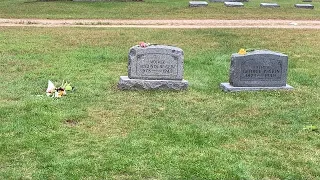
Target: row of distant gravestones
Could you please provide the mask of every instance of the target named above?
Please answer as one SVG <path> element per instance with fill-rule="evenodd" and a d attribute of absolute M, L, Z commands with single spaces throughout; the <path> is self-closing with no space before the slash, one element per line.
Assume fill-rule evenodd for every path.
<path fill-rule="evenodd" d="M 245 5 L 241 2 L 246 2 L 249 0 L 208 0 L 211 2 L 224 2 L 224 5 L 228 7 L 242 7 Z M 205 1 L 189 1 L 189 7 L 203 7 L 208 6 L 208 3 Z M 295 4 L 294 6 L 297 8 L 314 9 L 314 6 L 311 4 Z M 260 7 L 267 7 L 276 8 L 281 6 L 276 3 L 260 3 Z M 312 2 L 312 0 L 303 0 L 303 2 Z"/>
<path fill-rule="evenodd" d="M 177 47 L 162 45 L 138 45 L 133 47 L 129 50 L 128 59 L 128 76 L 121 76 L 117 87 L 121 90 L 186 90 L 188 87 L 188 81 L 183 79 L 184 67 L 184 54 L 183 50 Z M 288 63 L 288 55 L 267 50 L 257 50 L 250 52 L 245 52 L 244 50 L 237 53 L 232 54 L 230 67 L 229 82 L 220 84 L 221 89 L 227 92 L 244 91 L 269 90 L 281 90 L 279 89 L 290 90 L 294 88 L 286 83 L 287 79 Z"/>

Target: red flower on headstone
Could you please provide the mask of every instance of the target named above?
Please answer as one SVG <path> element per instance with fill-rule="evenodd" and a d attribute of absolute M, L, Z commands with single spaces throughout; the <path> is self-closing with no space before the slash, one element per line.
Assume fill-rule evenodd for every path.
<path fill-rule="evenodd" d="M 139 43 L 140 47 L 141 47 L 145 48 L 147 45 L 145 42 L 141 42 Z"/>

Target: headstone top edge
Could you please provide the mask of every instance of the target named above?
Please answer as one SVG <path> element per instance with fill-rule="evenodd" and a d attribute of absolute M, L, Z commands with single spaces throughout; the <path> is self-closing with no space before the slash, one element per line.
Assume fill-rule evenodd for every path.
<path fill-rule="evenodd" d="M 311 4 L 307 4 L 303 3 L 305 4 L 296 4 L 294 5 L 301 6 L 314 6 Z"/>
<path fill-rule="evenodd" d="M 283 56 L 287 57 L 288 55 L 282 53 L 269 50 L 253 50 L 255 51 L 247 52 L 247 53 L 243 55 L 238 53 L 234 53 L 233 52 L 232 57 L 242 57 L 256 55 L 261 55 L 263 54 L 268 55 L 272 55 Z"/>
<path fill-rule="evenodd" d="M 148 49 L 158 49 L 156 48 L 164 49 L 168 49 L 178 51 L 184 51 L 180 48 L 175 46 L 167 45 L 163 45 L 155 44 L 153 45 L 149 45 L 145 47 L 140 47 L 142 46 L 136 45 L 131 47 L 130 50 L 133 49 L 145 50 Z"/>

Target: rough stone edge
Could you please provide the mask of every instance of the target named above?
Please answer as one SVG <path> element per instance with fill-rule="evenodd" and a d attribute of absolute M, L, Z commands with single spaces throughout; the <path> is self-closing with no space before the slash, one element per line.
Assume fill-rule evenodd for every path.
<path fill-rule="evenodd" d="M 118 83 L 118 89 L 123 90 L 177 90 L 175 91 L 183 90 L 187 90 L 188 86 L 188 81 L 184 80 L 178 81 L 180 80 L 153 80 L 135 79 L 131 79 L 127 77 L 129 76 L 120 76 L 120 79 Z"/>
<path fill-rule="evenodd" d="M 231 85 L 229 84 L 231 83 L 221 83 L 220 86 L 221 89 L 226 92 L 232 92 L 249 91 L 255 91 L 272 90 L 292 90 L 295 89 L 291 86 L 287 84 L 285 85 L 287 86 L 275 87 L 235 87 Z"/>

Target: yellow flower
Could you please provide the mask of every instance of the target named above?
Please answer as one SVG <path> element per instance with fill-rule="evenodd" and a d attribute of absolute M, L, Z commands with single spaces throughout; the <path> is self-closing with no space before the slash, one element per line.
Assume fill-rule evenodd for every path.
<path fill-rule="evenodd" d="M 238 54 L 243 55 L 245 55 L 247 53 L 245 49 L 240 49 L 238 53 Z"/>

